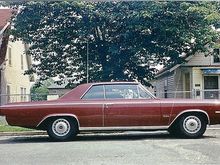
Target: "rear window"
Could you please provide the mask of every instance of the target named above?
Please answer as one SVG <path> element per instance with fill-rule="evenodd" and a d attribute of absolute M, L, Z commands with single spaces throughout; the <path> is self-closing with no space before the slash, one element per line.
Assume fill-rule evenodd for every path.
<path fill-rule="evenodd" d="M 104 99 L 104 92 L 103 85 L 98 85 L 100 86 L 95 86 L 91 87 L 87 93 L 83 96 L 83 99 Z"/>

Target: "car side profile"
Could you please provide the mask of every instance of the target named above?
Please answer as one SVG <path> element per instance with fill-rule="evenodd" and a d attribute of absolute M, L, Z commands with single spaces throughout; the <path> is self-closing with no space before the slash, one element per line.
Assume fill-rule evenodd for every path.
<path fill-rule="evenodd" d="M 184 99 L 160 99 L 155 97 L 143 86 L 137 82 L 106 82 L 104 83 L 95 83 L 83 84 L 78 86 L 57 100 L 49 101 L 32 102 L 12 103 L 0 107 L 0 115 L 5 116 L 9 125 L 45 130 L 52 139 L 60 141 L 64 141 L 72 139 L 81 131 L 104 131 L 139 130 L 143 131 L 154 130 L 166 130 L 173 134 L 188 138 L 198 138 L 202 136 L 206 130 L 207 125 L 220 124 L 220 100 L 206 100 Z"/>

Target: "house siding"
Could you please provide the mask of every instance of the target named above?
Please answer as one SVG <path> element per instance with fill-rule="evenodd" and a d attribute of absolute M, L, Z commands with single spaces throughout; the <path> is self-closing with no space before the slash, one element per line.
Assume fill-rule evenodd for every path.
<path fill-rule="evenodd" d="M 175 83 L 174 74 L 173 74 L 169 76 L 168 76 L 167 80 L 168 79 L 167 89 L 168 93 L 168 98 L 173 98 L 174 97 L 174 93 L 170 92 L 171 90 L 172 92 L 175 87 Z"/>
<path fill-rule="evenodd" d="M 184 97 L 184 93 L 181 92 L 184 90 L 183 87 L 183 76 L 182 72 L 180 68 L 178 68 L 174 71 L 175 73 L 174 77 L 175 83 L 174 88 L 171 89 L 172 92 L 174 92 L 173 98 L 180 98 Z"/>
<path fill-rule="evenodd" d="M 156 79 L 152 82 L 152 84 L 154 87 L 156 91 L 156 96 L 160 98 L 165 98 L 165 88 L 167 93 L 167 98 L 181 98 L 185 97 L 184 86 L 183 79 L 184 81 L 183 75 L 184 77 L 184 73 L 190 73 L 191 75 L 191 69 L 187 68 L 189 67 L 183 67 L 185 68 L 180 67 L 168 74 L 160 77 Z"/>
<path fill-rule="evenodd" d="M 211 56 L 206 56 L 202 53 L 198 53 L 194 55 L 193 55 L 187 63 L 181 65 L 184 66 L 194 66 L 198 65 L 203 66 L 212 65 L 212 64 L 213 57 Z"/>
<path fill-rule="evenodd" d="M 1 92 L 2 96 L 1 100 L 1 104 L 7 103 L 9 99 L 11 101 L 9 102 L 28 101 L 29 97 L 17 96 L 21 94 L 22 94 L 22 88 L 24 93 L 26 90 L 26 94 L 30 94 L 30 87 L 31 87 L 29 75 L 24 75 L 25 70 L 29 69 L 28 68 L 28 64 L 25 56 L 27 56 L 25 53 L 25 47 L 22 41 L 17 41 L 13 42 L 9 42 L 8 45 L 6 56 L 5 66 L 1 72 Z M 10 90 L 10 95 L 15 95 L 10 97 L 10 99 L 5 95 L 9 94 L 7 91 L 7 86 L 9 86 Z M 11 50 L 11 66 L 9 63 L 9 47 Z M 21 63 L 22 65 L 21 59 L 22 53 L 23 55 L 23 68 L 22 70 Z"/>
<path fill-rule="evenodd" d="M 156 96 L 160 98 L 164 98 L 165 96 L 166 95 L 168 99 L 169 98 L 172 98 L 174 94 L 175 93 L 170 92 L 171 90 L 172 92 L 175 87 L 174 78 L 174 73 L 172 73 L 170 74 L 166 77 L 162 77 L 157 79 L 151 84 L 155 87 L 156 91 Z M 167 96 L 165 93 L 167 92 Z"/>

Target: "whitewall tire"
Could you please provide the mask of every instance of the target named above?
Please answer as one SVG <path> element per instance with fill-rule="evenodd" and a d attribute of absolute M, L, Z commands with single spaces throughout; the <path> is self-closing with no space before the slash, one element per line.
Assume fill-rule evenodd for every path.
<path fill-rule="evenodd" d="M 51 139 L 58 141 L 65 141 L 73 139 L 77 134 L 78 132 L 78 127 L 76 123 L 73 119 L 66 117 L 60 117 L 51 120 L 48 125 L 47 132 Z"/>

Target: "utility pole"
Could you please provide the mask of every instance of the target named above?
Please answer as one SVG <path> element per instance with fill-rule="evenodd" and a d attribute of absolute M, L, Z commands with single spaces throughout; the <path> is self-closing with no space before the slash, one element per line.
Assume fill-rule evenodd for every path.
<path fill-rule="evenodd" d="M 87 56 L 86 60 L 87 60 L 86 64 L 86 68 L 87 80 L 87 84 L 89 81 L 89 43 L 87 39 Z"/>

